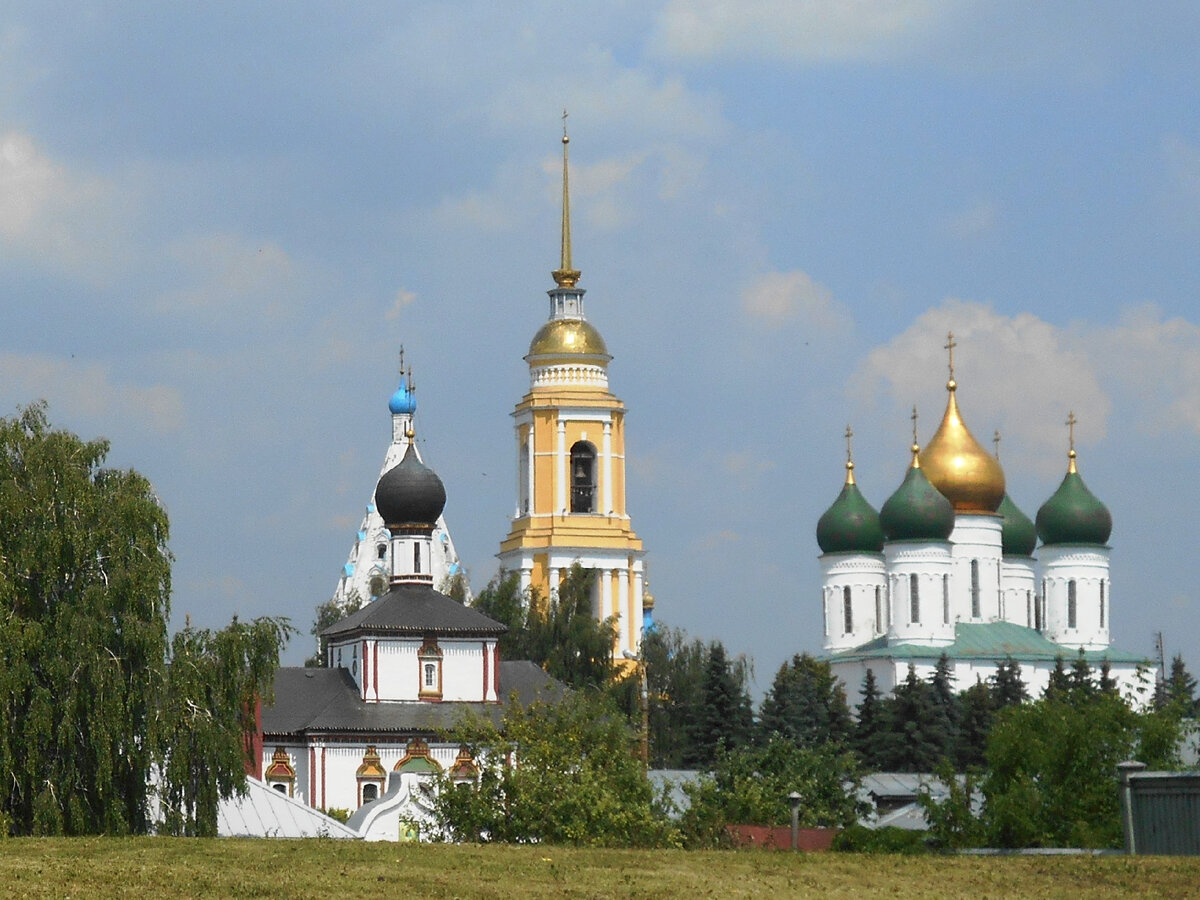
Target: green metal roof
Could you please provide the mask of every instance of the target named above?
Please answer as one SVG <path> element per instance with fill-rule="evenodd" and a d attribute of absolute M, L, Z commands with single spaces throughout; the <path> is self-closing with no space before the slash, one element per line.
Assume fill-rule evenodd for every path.
<path fill-rule="evenodd" d="M 830 662 L 853 661 L 875 659 L 936 660 L 943 654 L 953 659 L 1001 661 L 1009 657 L 1020 662 L 1052 661 L 1061 656 L 1067 664 L 1078 658 L 1079 651 L 1053 642 L 1034 629 L 1006 622 L 983 623 L 957 623 L 955 630 L 956 639 L 952 644 L 940 647 L 908 643 L 888 644 L 887 637 L 880 637 L 853 649 L 828 655 Z M 1105 660 L 1115 663 L 1149 663 L 1148 658 L 1134 653 L 1109 648 L 1105 650 L 1083 652 L 1088 663 L 1099 663 Z"/>

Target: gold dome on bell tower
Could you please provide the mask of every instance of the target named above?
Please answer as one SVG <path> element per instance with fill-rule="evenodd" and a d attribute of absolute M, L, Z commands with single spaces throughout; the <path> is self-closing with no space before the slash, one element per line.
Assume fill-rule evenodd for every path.
<path fill-rule="evenodd" d="M 920 464 L 929 480 L 952 504 L 956 513 L 995 513 L 1004 498 L 1006 487 L 1004 474 L 998 460 L 981 446 L 963 422 L 957 403 L 953 363 L 953 350 L 956 345 L 951 332 L 946 348 L 949 352 L 948 404 L 942 421 L 933 437 L 920 454 Z"/>

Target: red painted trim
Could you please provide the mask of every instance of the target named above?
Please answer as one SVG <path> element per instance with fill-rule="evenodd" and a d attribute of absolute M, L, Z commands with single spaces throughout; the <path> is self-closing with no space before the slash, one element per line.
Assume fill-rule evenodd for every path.
<path fill-rule="evenodd" d="M 378 661 L 378 653 L 379 645 L 377 639 L 373 645 L 373 654 L 372 652 L 373 661 L 372 665 L 373 669 L 373 679 L 375 700 L 379 702 L 379 681 L 378 674 L 379 670 Z"/>
<path fill-rule="evenodd" d="M 311 807 L 316 807 L 316 785 L 315 778 L 316 762 L 315 747 L 310 747 L 309 770 L 309 784 L 308 801 Z"/>
<path fill-rule="evenodd" d="M 482 700 L 486 702 L 488 698 L 489 679 L 488 664 L 488 646 L 486 641 L 482 642 L 483 654 L 482 676 L 483 686 Z"/>
<path fill-rule="evenodd" d="M 500 673 L 500 653 L 498 643 L 494 645 L 493 654 L 494 667 L 493 676 L 493 681 L 495 686 L 496 698 L 496 702 L 500 702 L 502 698 L 501 692 Z"/>
<path fill-rule="evenodd" d="M 364 639 L 362 642 L 362 664 L 363 670 L 361 674 L 362 678 L 362 699 L 366 701 L 368 692 L 369 676 L 367 671 L 368 663 L 367 641 Z"/>
<path fill-rule="evenodd" d="M 321 809 L 327 808 L 326 799 L 326 748 L 322 747 L 321 760 L 321 800 L 322 798 Z"/>

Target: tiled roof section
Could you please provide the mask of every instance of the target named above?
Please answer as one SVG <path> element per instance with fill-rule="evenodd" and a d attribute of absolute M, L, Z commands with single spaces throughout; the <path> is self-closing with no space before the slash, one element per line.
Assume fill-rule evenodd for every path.
<path fill-rule="evenodd" d="M 426 585 L 405 584 L 392 587 L 384 596 L 367 604 L 356 612 L 325 629 L 321 635 L 328 637 L 339 637 L 362 633 L 419 634 L 434 632 L 446 634 L 497 635 L 507 631 L 506 627 L 473 608 L 460 603 Z"/>
<path fill-rule="evenodd" d="M 1061 656 L 1067 664 L 1078 658 L 1080 651 L 1053 643 L 1036 630 L 1006 622 L 988 623 L 957 623 L 955 643 L 947 646 L 937 647 L 914 644 L 888 644 L 887 637 L 880 637 L 848 651 L 831 654 L 828 658 L 834 661 L 848 661 L 872 659 L 924 659 L 935 660 L 944 654 L 953 659 L 1001 661 L 1008 657 L 1018 661 L 1051 661 Z M 1147 662 L 1146 657 L 1113 648 L 1085 652 L 1083 657 L 1090 663 L 1110 662 L 1137 663 Z"/>
<path fill-rule="evenodd" d="M 406 701 L 402 702 L 366 702 L 362 700 L 348 671 L 340 668 L 330 669 L 284 667 L 275 671 L 275 703 L 262 709 L 262 726 L 264 734 L 272 736 L 297 735 L 307 732 L 345 732 L 379 734 L 410 733 L 441 734 L 455 727 L 466 712 L 484 716 L 498 723 L 503 711 L 503 705 L 494 703 Z M 530 661 L 501 662 L 499 683 L 504 703 L 514 698 L 523 706 L 540 699 L 557 701 L 565 688 Z"/>

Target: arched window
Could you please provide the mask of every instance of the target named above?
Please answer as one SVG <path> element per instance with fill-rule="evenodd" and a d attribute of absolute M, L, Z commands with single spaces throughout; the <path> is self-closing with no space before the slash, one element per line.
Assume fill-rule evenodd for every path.
<path fill-rule="evenodd" d="M 877 634 L 882 632 L 882 588 L 876 585 L 875 592 L 875 624 L 874 629 Z"/>
<path fill-rule="evenodd" d="M 920 620 L 919 589 L 919 583 L 917 573 L 912 573 L 909 577 L 910 599 L 910 620 L 912 624 L 919 624 Z"/>
<path fill-rule="evenodd" d="M 362 800 L 364 804 L 375 800 L 378 796 L 378 785 L 373 782 L 363 783 L 362 796 Z"/>
<path fill-rule="evenodd" d="M 1027 627 L 1033 627 L 1032 608 L 1032 595 L 1030 591 L 1026 591 L 1026 597 Z"/>
<path fill-rule="evenodd" d="M 851 589 L 848 585 L 843 588 L 843 630 L 846 635 L 853 631 L 852 603 L 851 596 Z"/>
<path fill-rule="evenodd" d="M 1077 627 L 1077 582 L 1072 578 L 1068 583 L 1068 628 L 1073 629 Z"/>
<path fill-rule="evenodd" d="M 972 559 L 970 565 L 971 589 L 971 617 L 977 619 L 981 617 L 980 581 L 979 566 L 979 560 Z"/>
<path fill-rule="evenodd" d="M 570 480 L 571 488 L 570 511 L 574 513 L 591 513 L 595 511 L 596 469 L 596 451 L 588 442 L 579 441 L 572 446 L 570 452 Z"/>
<path fill-rule="evenodd" d="M 944 574 L 942 578 L 943 598 L 943 624 L 949 624 L 950 620 L 950 599 L 948 575 Z"/>
<path fill-rule="evenodd" d="M 376 548 L 377 552 L 377 559 L 382 560 L 386 558 L 387 552 L 387 543 L 379 543 Z"/>
<path fill-rule="evenodd" d="M 1099 584 L 1100 593 L 1099 612 L 1099 624 L 1101 628 L 1105 628 L 1105 602 L 1106 598 L 1105 581 L 1101 580 Z"/>

